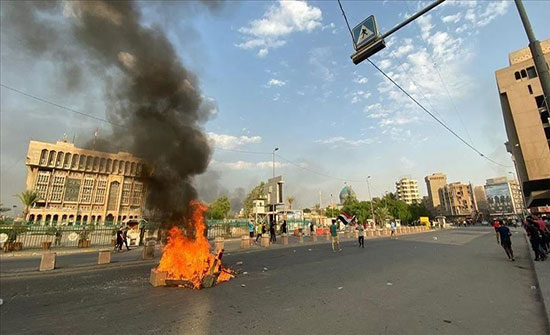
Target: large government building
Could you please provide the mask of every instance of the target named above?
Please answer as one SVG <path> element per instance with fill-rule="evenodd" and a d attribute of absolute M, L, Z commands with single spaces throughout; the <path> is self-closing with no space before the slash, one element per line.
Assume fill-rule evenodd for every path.
<path fill-rule="evenodd" d="M 49 225 L 80 225 L 91 224 L 100 225 L 118 223 L 127 219 L 141 218 L 145 200 L 145 190 L 144 179 L 148 170 L 143 160 L 125 152 L 115 154 L 84 149 L 76 148 L 72 142 L 60 141 L 54 144 L 35 141 L 30 141 L 26 162 L 28 174 L 26 184 L 27 189 L 39 192 L 40 199 L 30 210 L 26 220 L 36 224 Z"/>

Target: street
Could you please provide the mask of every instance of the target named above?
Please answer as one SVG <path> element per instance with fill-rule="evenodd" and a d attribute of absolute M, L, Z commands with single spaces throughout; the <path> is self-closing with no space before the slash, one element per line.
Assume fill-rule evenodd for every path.
<path fill-rule="evenodd" d="M 67 333 L 77 334 L 112 333 L 159 334 L 169 333 L 188 334 L 355 334 L 361 332 L 374 334 L 547 334 L 547 326 L 534 278 L 523 233 L 514 233 L 513 245 L 518 257 L 515 263 L 509 262 L 495 240 L 494 233 L 486 228 L 463 229 L 405 236 L 395 241 L 387 239 L 368 241 L 364 250 L 357 248 L 351 240 L 344 242 L 342 253 L 332 253 L 328 244 L 255 252 L 231 254 L 224 259 L 226 264 L 248 273 L 213 288 L 200 291 L 172 288 L 152 288 L 148 281 L 151 265 L 69 274 L 47 274 L 25 278 L 5 279 L 1 281 L 1 296 L 4 302 L 0 309 L 2 334 L 44 334 Z M 239 261 L 244 263 L 240 266 L 234 265 Z"/>

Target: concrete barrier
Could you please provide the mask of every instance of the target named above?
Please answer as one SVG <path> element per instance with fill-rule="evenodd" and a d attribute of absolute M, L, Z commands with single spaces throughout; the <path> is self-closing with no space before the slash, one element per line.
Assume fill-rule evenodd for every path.
<path fill-rule="evenodd" d="M 330 241 L 330 232 L 326 231 L 328 232 L 325 232 L 325 239 L 326 241 Z"/>
<path fill-rule="evenodd" d="M 350 233 L 346 228 L 344 235 L 344 236 L 346 239 L 350 238 Z"/>
<path fill-rule="evenodd" d="M 317 240 L 317 235 L 316 233 L 312 233 L 311 236 L 311 242 L 316 242 Z"/>
<path fill-rule="evenodd" d="M 373 230 L 369 229 L 367 231 L 367 237 L 373 237 L 374 235 L 374 234 Z"/>
<path fill-rule="evenodd" d="M 224 238 L 222 237 L 216 237 L 215 240 L 215 248 L 217 254 L 220 250 L 224 249 Z"/>
<path fill-rule="evenodd" d="M 155 268 L 152 268 L 150 274 L 150 282 L 153 287 L 164 286 L 166 285 L 166 281 L 167 273 L 165 272 L 159 271 Z"/>
<path fill-rule="evenodd" d="M 381 235 L 381 231 L 382 230 L 378 229 L 375 231 L 375 235 L 376 237 L 380 237 Z"/>
<path fill-rule="evenodd" d="M 288 245 L 289 243 L 288 234 L 282 234 L 281 236 L 281 240 L 283 245 Z"/>
<path fill-rule="evenodd" d="M 354 238 L 357 240 L 359 236 L 359 233 L 356 229 L 354 232 Z"/>
<path fill-rule="evenodd" d="M 303 235 L 301 234 L 300 233 L 297 237 L 297 242 L 299 243 L 303 243 Z"/>
<path fill-rule="evenodd" d="M 155 248 L 156 242 L 153 240 L 148 240 L 145 244 L 143 248 L 142 255 L 142 259 L 154 259 L 155 257 Z"/>
<path fill-rule="evenodd" d="M 111 261 L 111 254 L 110 250 L 106 249 L 104 250 L 100 250 L 98 254 L 98 264 L 109 264 Z"/>
<path fill-rule="evenodd" d="M 250 247 L 250 237 L 247 235 L 242 235 L 241 238 L 241 247 L 242 249 L 246 249 Z"/>
<path fill-rule="evenodd" d="M 53 270 L 55 269 L 56 257 L 56 253 L 54 252 L 43 252 L 42 255 L 40 264 L 39 271 L 48 271 Z"/>
<path fill-rule="evenodd" d="M 261 247 L 266 247 L 266 248 L 270 246 L 270 236 L 267 234 L 263 234 L 261 238 Z"/>

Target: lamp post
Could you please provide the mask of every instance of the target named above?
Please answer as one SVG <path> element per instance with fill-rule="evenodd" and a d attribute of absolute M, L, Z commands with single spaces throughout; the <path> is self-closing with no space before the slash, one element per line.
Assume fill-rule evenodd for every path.
<path fill-rule="evenodd" d="M 371 177 L 372 176 L 367 176 L 367 185 L 369 198 L 371 210 L 371 213 L 374 224 L 376 224 L 374 214 L 373 203 L 371 194 L 370 189 L 370 185 L 369 180 Z"/>
<path fill-rule="evenodd" d="M 279 148 L 278 147 L 274 148 L 274 149 L 272 153 L 272 157 L 273 165 L 272 163 L 273 175 L 273 179 L 275 176 L 275 152 L 279 150 Z"/>

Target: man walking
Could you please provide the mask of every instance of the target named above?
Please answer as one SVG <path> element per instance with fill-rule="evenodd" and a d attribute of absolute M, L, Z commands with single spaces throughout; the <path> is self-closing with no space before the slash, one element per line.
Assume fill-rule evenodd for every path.
<path fill-rule="evenodd" d="M 397 238 L 396 231 L 396 225 L 394 221 L 392 221 L 390 225 L 391 235 L 390 234 L 390 239 L 395 239 Z"/>
<path fill-rule="evenodd" d="M 254 237 L 254 225 L 251 220 L 249 220 L 248 225 L 249 233 L 249 237 L 252 238 Z"/>
<path fill-rule="evenodd" d="M 506 254 L 511 261 L 515 261 L 512 248 L 511 245 L 511 235 L 512 235 L 508 227 L 504 225 L 501 225 L 494 230 L 496 230 L 496 234 L 497 244 L 500 244 L 503 248 L 505 250 Z"/>
<path fill-rule="evenodd" d="M 274 243 L 276 242 L 276 238 L 275 223 L 273 220 L 270 225 L 270 243 Z"/>
<path fill-rule="evenodd" d="M 365 227 L 364 224 L 359 223 L 357 228 L 358 230 L 358 247 L 360 247 L 364 248 Z"/>
<path fill-rule="evenodd" d="M 263 225 L 258 223 L 256 227 L 257 231 L 255 242 L 258 242 L 258 239 L 261 239 L 263 230 Z"/>
<path fill-rule="evenodd" d="M 338 228 L 336 224 L 336 219 L 333 219 L 330 227 L 332 246 L 332 251 L 335 252 L 337 251 L 335 249 L 335 245 L 336 243 L 338 247 L 338 251 L 342 251 L 338 235 Z"/>
<path fill-rule="evenodd" d="M 539 228 L 535 221 L 533 221 L 531 217 L 527 217 L 527 223 L 525 226 L 525 228 L 529 237 L 532 248 L 535 253 L 535 261 L 544 261 L 547 257 L 541 246 L 542 241 L 541 237 L 541 233 Z"/>

